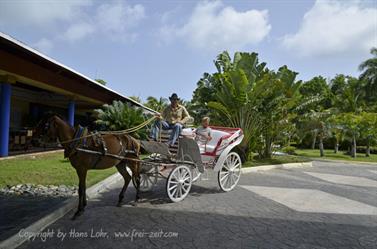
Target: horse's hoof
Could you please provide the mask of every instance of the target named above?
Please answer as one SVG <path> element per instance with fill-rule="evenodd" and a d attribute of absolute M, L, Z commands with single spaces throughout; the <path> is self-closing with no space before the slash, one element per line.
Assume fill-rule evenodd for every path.
<path fill-rule="evenodd" d="M 71 219 L 74 220 L 78 217 L 82 215 L 83 214 L 83 210 L 79 210 L 81 211 L 77 211 Z"/>

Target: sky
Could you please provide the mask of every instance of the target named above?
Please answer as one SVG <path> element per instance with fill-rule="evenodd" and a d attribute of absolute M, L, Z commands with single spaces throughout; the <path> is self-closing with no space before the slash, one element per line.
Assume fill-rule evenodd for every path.
<path fill-rule="evenodd" d="M 358 66 L 362 61 L 370 57 L 369 51 L 373 46 L 377 46 L 377 0 L 360 1 L 334 0 L 250 0 L 218 1 L 160 0 L 141 1 L 59 0 L 0 0 L 0 31 L 9 35 L 35 49 L 91 78 L 99 78 L 107 81 L 107 86 L 127 96 L 137 96 L 144 100 L 149 96 L 160 97 L 169 97 L 174 91 L 185 100 L 190 100 L 198 81 L 205 72 L 211 73 L 216 71 L 213 61 L 219 53 L 227 49 L 232 55 L 235 51 L 258 52 L 259 60 L 266 62 L 268 68 L 275 70 L 284 65 L 299 73 L 298 79 L 307 80 L 319 74 L 329 79 L 340 73 L 355 76 L 359 76 Z"/>

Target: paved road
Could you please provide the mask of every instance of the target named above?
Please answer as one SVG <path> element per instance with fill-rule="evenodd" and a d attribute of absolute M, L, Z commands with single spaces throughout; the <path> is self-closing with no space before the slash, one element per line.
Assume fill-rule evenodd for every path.
<path fill-rule="evenodd" d="M 176 248 L 314 248 L 377 248 L 377 165 L 356 165 L 337 163 L 315 162 L 313 167 L 284 170 L 272 170 L 261 173 L 251 173 L 243 175 L 238 187 L 230 193 L 220 193 L 213 174 L 209 176 L 210 180 L 198 182 L 192 189 L 190 196 L 180 203 L 169 203 L 164 195 L 162 182 L 153 193 L 144 194 L 144 201 L 136 207 L 129 206 L 115 207 L 120 184 L 117 188 L 105 193 L 97 199 L 90 201 L 84 215 L 75 221 L 70 221 L 71 213 L 59 220 L 45 230 L 55 233 L 43 243 L 39 237 L 34 242 L 26 242 L 20 248 Z M 129 190 L 126 201 L 130 201 L 134 195 L 134 189 Z M 60 235 L 65 233 L 66 237 L 62 239 L 56 235 L 60 230 Z"/>

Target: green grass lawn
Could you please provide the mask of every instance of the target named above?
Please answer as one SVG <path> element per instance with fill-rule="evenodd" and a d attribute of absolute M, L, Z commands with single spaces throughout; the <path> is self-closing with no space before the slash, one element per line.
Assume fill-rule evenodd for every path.
<path fill-rule="evenodd" d="M 75 170 L 71 165 L 69 161 L 63 158 L 63 152 L 58 152 L 56 153 L 48 154 L 44 155 L 27 157 L 15 159 L 3 160 L 0 161 L 0 187 L 3 187 L 7 185 L 15 185 L 25 183 L 48 185 L 60 185 L 62 184 L 70 186 L 78 186 L 78 178 Z M 87 178 L 87 186 L 90 186 L 104 179 L 117 171 L 115 167 L 104 170 L 89 170 Z"/>
<path fill-rule="evenodd" d="M 348 155 L 344 155 L 344 151 L 340 151 L 336 154 L 331 150 L 325 150 L 325 155 L 324 157 L 320 157 L 320 154 L 319 149 L 314 150 L 308 149 L 296 149 L 295 151 L 298 155 L 299 156 L 311 158 L 320 158 L 325 159 L 340 160 L 354 161 L 371 162 L 376 162 L 377 164 L 377 155 L 375 154 L 371 154 L 370 157 L 366 157 L 365 154 L 359 153 L 357 153 L 357 157 L 356 158 L 352 158 L 352 157 Z"/>
<path fill-rule="evenodd" d="M 279 164 L 291 163 L 302 162 L 306 162 L 311 160 L 309 159 L 296 156 L 287 155 L 279 156 L 281 155 L 277 156 L 274 156 L 270 159 L 255 159 L 248 161 L 243 164 L 243 167 L 251 167 L 264 165 Z"/>

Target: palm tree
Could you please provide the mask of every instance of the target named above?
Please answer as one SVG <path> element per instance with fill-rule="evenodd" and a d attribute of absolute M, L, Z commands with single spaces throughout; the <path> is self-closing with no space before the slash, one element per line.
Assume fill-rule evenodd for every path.
<path fill-rule="evenodd" d="M 261 121 L 262 127 L 262 135 L 264 139 L 264 144 L 263 157 L 268 158 L 272 157 L 272 144 L 290 127 L 287 124 L 291 123 L 296 116 L 295 112 L 293 112 L 297 105 L 300 94 L 299 89 L 302 81 L 295 81 L 297 73 L 290 70 L 285 66 L 283 66 L 276 72 L 266 70 L 264 77 L 256 82 L 254 89 L 258 89 L 260 90 L 253 95 Z"/>
<path fill-rule="evenodd" d="M 361 116 L 360 125 L 360 134 L 363 139 L 365 139 L 366 143 L 366 157 L 370 157 L 370 148 L 371 144 L 376 142 L 377 138 L 377 114 L 375 113 L 370 113 L 364 112 L 359 116 Z"/>
<path fill-rule="evenodd" d="M 123 130 L 127 129 L 132 128 L 144 122 L 143 112 L 141 108 L 131 107 L 127 103 L 120 101 L 114 101 L 111 105 L 107 104 L 103 105 L 101 109 L 96 109 L 97 118 L 96 123 L 100 125 L 105 129 L 114 131 Z M 147 138 L 145 127 L 131 134 L 132 135 L 138 138 Z"/>
<path fill-rule="evenodd" d="M 359 65 L 359 70 L 362 71 L 360 78 L 362 80 L 366 83 L 365 88 L 366 86 L 366 91 L 367 97 L 370 101 L 375 100 L 377 100 L 377 48 L 373 47 L 370 52 L 371 53 L 373 57 L 369 59 L 366 60 Z"/>
<path fill-rule="evenodd" d="M 300 82 L 295 81 L 297 73 L 290 71 L 285 65 L 276 72 L 271 71 L 266 68 L 264 63 L 258 64 L 257 54 L 253 53 L 236 53 L 232 62 L 227 52 L 219 55 L 215 63 L 219 72 L 213 75 L 213 79 L 219 82 L 216 84 L 222 86 L 215 89 L 215 100 L 208 103 L 208 106 L 224 116 L 221 120 L 225 125 L 242 128 L 245 133 L 245 135 L 241 148 L 247 153 L 251 143 L 260 140 L 263 142 L 263 148 L 259 149 L 263 157 L 270 158 L 272 154 L 272 144 L 289 128 L 289 119 L 293 115 L 288 115 L 290 110 L 297 104 L 296 99 L 299 94 Z"/>
<path fill-rule="evenodd" d="M 138 96 L 130 96 L 130 98 L 139 103 L 141 103 L 142 102 L 140 97 Z"/>
<path fill-rule="evenodd" d="M 147 98 L 147 102 L 144 104 L 148 107 L 158 112 L 162 112 L 168 105 L 168 100 L 165 98 L 161 97 L 158 99 L 152 96 L 150 96 Z"/>
<path fill-rule="evenodd" d="M 331 110 L 327 108 L 327 110 L 318 111 L 312 110 L 309 112 L 303 115 L 303 119 L 306 124 L 307 129 L 312 130 L 310 131 L 315 131 L 315 136 L 318 137 L 319 141 L 320 156 L 323 157 L 324 155 L 324 147 L 323 143 L 324 139 L 330 136 L 331 134 L 330 129 L 330 125 L 329 120 L 332 114 Z"/>
<path fill-rule="evenodd" d="M 217 68 L 218 72 L 212 75 L 207 74 L 204 80 L 203 78 L 198 85 L 202 87 L 196 93 L 196 100 L 201 99 L 206 102 L 205 98 L 201 98 L 201 94 L 207 94 L 209 98 L 208 103 L 204 102 L 203 105 L 218 112 L 211 112 L 215 117 L 215 122 L 227 126 L 243 128 L 244 134 L 244 139 L 239 147 L 241 151 L 241 156 L 244 160 L 248 155 L 252 138 L 258 137 L 256 130 L 258 129 L 260 123 L 255 106 L 256 97 L 264 91 L 263 87 L 254 88 L 255 81 L 261 76 L 265 65 L 264 63 L 258 64 L 257 53 L 235 53 L 233 62 L 227 52 L 222 52 L 217 58 L 214 63 Z"/>
<path fill-rule="evenodd" d="M 338 120 L 340 120 L 340 124 L 341 124 L 345 131 L 345 134 L 351 142 L 351 157 L 355 158 L 356 157 L 357 139 L 360 135 L 360 128 L 361 128 L 360 124 L 361 120 L 361 116 L 353 113 L 342 113 L 338 115 Z"/>
<path fill-rule="evenodd" d="M 329 127 L 332 134 L 332 136 L 334 139 L 334 154 L 337 154 L 339 150 L 339 144 L 343 141 L 344 137 L 344 129 L 341 124 L 340 120 L 338 120 L 338 116 L 336 115 L 332 115 L 329 119 Z"/>

